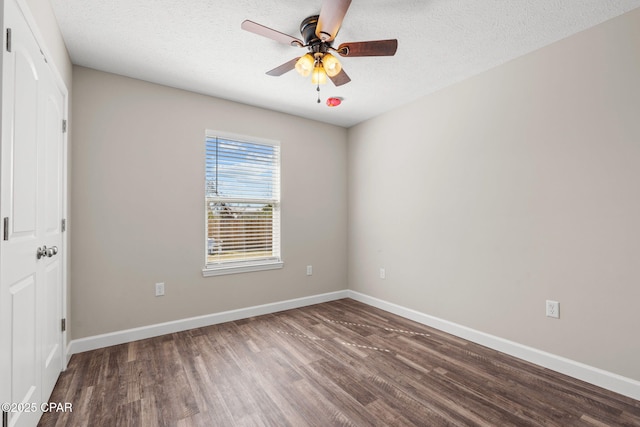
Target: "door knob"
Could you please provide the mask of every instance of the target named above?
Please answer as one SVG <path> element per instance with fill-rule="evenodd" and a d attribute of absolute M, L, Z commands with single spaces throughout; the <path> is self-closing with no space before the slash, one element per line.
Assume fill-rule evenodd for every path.
<path fill-rule="evenodd" d="M 47 254 L 47 249 L 46 245 L 42 247 L 38 247 L 37 252 L 37 259 L 40 259 L 45 256 L 49 256 Z"/>
<path fill-rule="evenodd" d="M 52 257 L 58 253 L 58 249 L 57 246 L 53 246 L 49 248 L 47 248 L 45 244 L 44 246 L 38 248 L 37 251 L 37 259 L 40 259 L 44 257 Z"/>

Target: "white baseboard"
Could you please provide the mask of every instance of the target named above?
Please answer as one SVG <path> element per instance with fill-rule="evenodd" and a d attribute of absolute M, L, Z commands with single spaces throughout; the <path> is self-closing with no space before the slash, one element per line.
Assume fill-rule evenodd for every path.
<path fill-rule="evenodd" d="M 67 359 L 69 359 L 73 354 L 139 340 L 211 325 L 253 317 L 330 301 L 347 298 L 349 294 L 344 290 L 284 301 L 228 311 L 195 317 L 157 324 L 94 336 L 73 340 L 69 344 L 67 348 Z"/>
<path fill-rule="evenodd" d="M 354 291 L 348 290 L 348 297 L 374 307 L 378 308 L 470 341 L 552 370 L 592 384 L 640 401 L 640 382 L 629 378 L 546 352 L 479 331 L 410 309 Z"/>
<path fill-rule="evenodd" d="M 606 389 L 640 401 L 640 382 L 606 371 L 476 330 L 351 290 L 345 290 L 217 313 L 110 333 L 73 340 L 67 346 L 67 360 L 73 354 L 110 346 L 216 324 L 297 308 L 345 298 L 350 298 L 470 341 Z"/>

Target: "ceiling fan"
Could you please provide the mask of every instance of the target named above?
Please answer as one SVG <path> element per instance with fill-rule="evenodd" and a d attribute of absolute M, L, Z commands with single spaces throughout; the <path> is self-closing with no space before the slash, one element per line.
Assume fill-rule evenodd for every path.
<path fill-rule="evenodd" d="M 393 56 L 396 52 L 398 43 L 396 39 L 342 43 L 337 48 L 333 48 L 333 43 L 352 0 L 323 0 L 320 14 L 307 17 L 300 23 L 300 30 L 303 40 L 288 35 L 249 20 L 242 21 L 241 29 L 296 47 L 307 48 L 309 52 L 304 55 L 293 59 L 267 72 L 271 76 L 279 76 L 293 69 L 305 77 L 311 75 L 313 85 L 325 84 L 328 76 L 335 86 L 341 86 L 351 81 L 338 60 L 331 52 L 336 53 L 342 57 L 385 56 Z"/>

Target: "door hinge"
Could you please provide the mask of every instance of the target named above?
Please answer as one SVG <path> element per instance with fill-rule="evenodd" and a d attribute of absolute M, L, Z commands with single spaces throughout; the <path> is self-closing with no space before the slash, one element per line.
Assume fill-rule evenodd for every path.
<path fill-rule="evenodd" d="M 64 319 L 61 319 L 61 331 L 64 332 L 66 331 L 66 318 L 62 318 Z"/>
<path fill-rule="evenodd" d="M 61 222 L 61 231 L 64 232 L 66 231 L 66 219 L 62 219 Z"/>
<path fill-rule="evenodd" d="M 5 217 L 3 221 L 3 240 L 8 241 L 9 239 L 9 217 Z"/>
<path fill-rule="evenodd" d="M 6 33 L 6 50 L 9 52 L 13 51 L 12 50 L 12 32 L 11 28 L 7 28 Z"/>
<path fill-rule="evenodd" d="M 67 121 L 68 120 L 64 119 L 62 121 L 62 132 L 65 133 L 67 132 Z"/>

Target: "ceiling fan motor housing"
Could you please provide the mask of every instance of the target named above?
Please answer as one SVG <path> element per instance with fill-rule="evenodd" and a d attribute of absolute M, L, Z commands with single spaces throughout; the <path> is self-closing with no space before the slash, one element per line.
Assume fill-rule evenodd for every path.
<path fill-rule="evenodd" d="M 301 22 L 300 26 L 300 30 L 301 34 L 306 46 L 308 46 L 309 50 L 315 53 L 321 52 L 322 53 L 326 53 L 328 47 L 330 47 L 333 43 L 322 41 L 316 34 L 316 29 L 319 17 L 319 15 L 314 15 L 306 18 Z"/>

